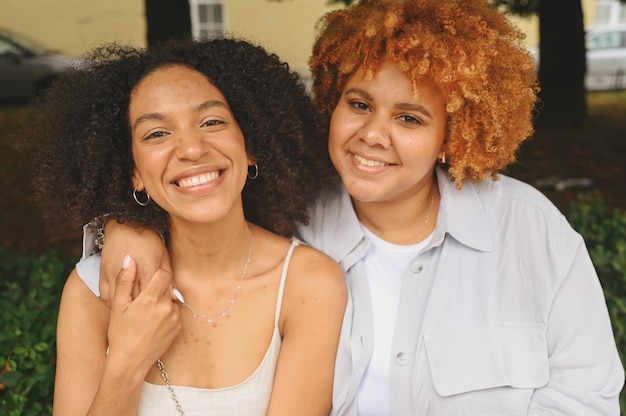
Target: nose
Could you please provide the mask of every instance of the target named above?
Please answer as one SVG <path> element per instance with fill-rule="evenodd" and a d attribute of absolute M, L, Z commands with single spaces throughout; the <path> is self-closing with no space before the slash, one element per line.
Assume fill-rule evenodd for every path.
<path fill-rule="evenodd" d="M 203 138 L 201 132 L 187 129 L 188 130 L 181 131 L 176 142 L 176 156 L 182 160 L 190 160 L 195 161 L 202 157 L 208 151 L 208 143 Z"/>
<path fill-rule="evenodd" d="M 361 140 L 369 146 L 373 147 L 388 148 L 391 144 L 390 132 L 384 120 L 376 116 L 371 116 L 361 128 L 360 135 Z"/>

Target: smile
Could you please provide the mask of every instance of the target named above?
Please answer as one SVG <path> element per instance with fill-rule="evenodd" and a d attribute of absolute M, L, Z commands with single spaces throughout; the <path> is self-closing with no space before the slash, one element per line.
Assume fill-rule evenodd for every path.
<path fill-rule="evenodd" d="M 220 177 L 220 171 L 214 171 L 216 172 L 211 172 L 187 178 L 182 179 L 176 183 L 179 187 L 183 188 L 201 185 L 215 180 Z"/>
<path fill-rule="evenodd" d="M 390 164 L 383 162 L 366 159 L 358 155 L 354 154 L 353 156 L 355 160 L 361 164 L 366 166 L 369 167 L 380 167 L 387 166 Z"/>

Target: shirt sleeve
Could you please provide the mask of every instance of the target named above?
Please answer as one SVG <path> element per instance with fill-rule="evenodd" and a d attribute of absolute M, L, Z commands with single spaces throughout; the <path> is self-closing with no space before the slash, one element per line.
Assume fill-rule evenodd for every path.
<path fill-rule="evenodd" d="M 82 258 L 76 265 L 76 270 L 79 276 L 96 296 L 100 297 L 99 282 L 99 274 L 101 258 L 99 252 L 86 258 Z"/>
<path fill-rule="evenodd" d="M 527 414 L 535 416 L 553 414 L 573 416 L 578 415 L 620 415 L 619 394 L 624 384 L 624 371 L 616 346 L 609 316 L 601 286 L 591 260 L 581 237 L 577 235 L 576 244 L 570 252 L 569 267 L 565 268 L 567 274 L 556 291 L 548 319 L 548 330 L 547 334 L 550 378 L 547 385 L 535 391 Z"/>

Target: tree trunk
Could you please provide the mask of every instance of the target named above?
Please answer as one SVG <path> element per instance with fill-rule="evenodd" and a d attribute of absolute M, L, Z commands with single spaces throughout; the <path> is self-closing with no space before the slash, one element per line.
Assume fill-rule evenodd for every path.
<path fill-rule="evenodd" d="M 147 25 L 147 40 L 148 46 L 171 39 L 187 38 L 191 37 L 191 27 L 190 8 L 188 0 L 145 0 L 145 9 Z"/>
<path fill-rule="evenodd" d="M 581 0 L 541 0 L 538 5 L 540 42 L 540 57 L 539 78 L 541 89 L 539 96 L 541 101 L 538 107 L 538 113 L 537 128 L 550 128 L 571 129 L 580 126 L 587 114 L 584 80 L 586 65 L 583 14 Z"/>

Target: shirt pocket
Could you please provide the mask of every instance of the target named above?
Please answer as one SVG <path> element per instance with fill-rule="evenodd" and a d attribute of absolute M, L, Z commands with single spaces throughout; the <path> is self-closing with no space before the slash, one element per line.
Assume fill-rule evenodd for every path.
<path fill-rule="evenodd" d="M 475 391 L 504 387 L 523 389 L 535 389 L 546 385 L 549 379 L 549 367 L 545 326 L 538 323 L 486 323 L 476 325 L 429 333 L 425 335 L 425 345 L 434 387 L 439 395 L 445 397 Z"/>

